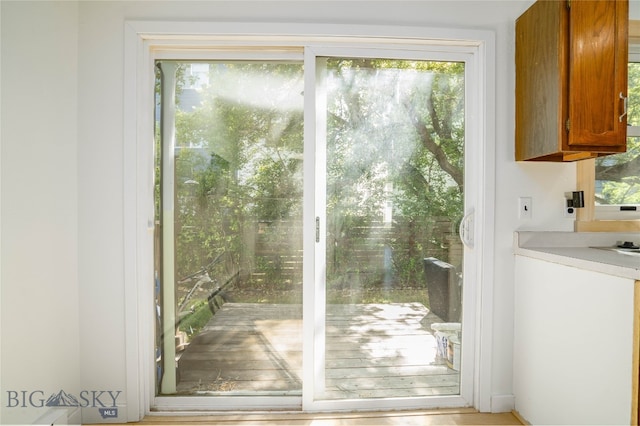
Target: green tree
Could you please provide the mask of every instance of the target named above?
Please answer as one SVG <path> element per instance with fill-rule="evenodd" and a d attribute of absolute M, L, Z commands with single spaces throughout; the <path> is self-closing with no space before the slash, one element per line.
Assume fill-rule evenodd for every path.
<path fill-rule="evenodd" d="M 381 222 L 385 203 L 393 202 L 395 219 L 411 230 L 408 238 L 396 238 L 386 241 L 393 246 L 396 270 L 408 280 L 415 279 L 420 267 L 416 262 L 425 250 L 424 234 L 432 247 L 445 247 L 444 236 L 432 234 L 433 224 L 424 218 L 443 218 L 453 225 L 461 218 L 464 175 L 464 65 L 460 63 L 339 58 L 327 60 L 327 72 L 340 88 L 328 94 L 328 156 L 333 160 L 327 165 L 328 181 L 327 203 L 333 214 L 329 228 L 336 237 L 345 237 L 344 230 Z M 196 109 L 177 112 L 176 133 L 177 142 L 176 175 L 178 210 L 178 268 L 180 276 L 187 276 L 224 252 L 229 254 L 229 270 L 241 264 L 244 245 L 243 235 L 253 233 L 258 221 L 271 222 L 302 215 L 301 195 L 303 122 L 301 89 L 302 67 L 298 64 L 236 63 L 210 63 L 209 86 L 203 90 L 200 104 Z M 408 76 L 420 82 L 408 90 L 405 81 Z M 298 105 L 289 105 L 294 91 L 300 99 Z M 180 83 L 185 88 L 189 82 L 185 76 Z"/>
<path fill-rule="evenodd" d="M 220 273 L 229 275 L 240 269 L 248 271 L 255 267 L 253 258 L 245 256 L 246 236 L 255 233 L 256 222 L 280 219 L 302 213 L 299 201 L 302 173 L 300 160 L 302 152 L 302 96 L 298 106 L 282 109 L 282 103 L 288 101 L 286 96 L 280 96 L 287 85 L 294 87 L 301 78 L 301 65 L 250 63 L 212 63 L 209 67 L 209 85 L 201 89 L 199 106 L 189 110 L 178 109 L 176 116 L 176 182 L 178 198 L 177 266 L 179 276 L 185 276 L 207 264 L 221 253 L 227 253 L 226 270 Z"/>
<path fill-rule="evenodd" d="M 353 268 L 348 259 L 359 239 L 371 241 L 373 236 L 369 234 L 352 234 L 356 230 L 380 224 L 385 203 L 393 203 L 395 223 L 398 229 L 407 228 L 408 232 L 390 237 L 379 236 L 380 250 L 391 247 L 396 273 L 407 282 L 414 282 L 421 273 L 421 265 L 416 261 L 426 250 L 424 235 L 428 236 L 430 247 L 446 246 L 445 235 L 434 233 L 428 218 L 446 219 L 453 224 L 461 218 L 464 162 L 464 65 L 459 63 L 340 58 L 328 61 L 327 66 L 332 83 L 339 88 L 332 92 L 328 100 L 329 120 L 328 209 L 332 214 L 328 225 L 335 250 L 332 256 L 336 273 Z"/>

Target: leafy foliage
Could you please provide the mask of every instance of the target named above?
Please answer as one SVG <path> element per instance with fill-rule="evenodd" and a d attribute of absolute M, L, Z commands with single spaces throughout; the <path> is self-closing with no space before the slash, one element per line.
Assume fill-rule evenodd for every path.
<path fill-rule="evenodd" d="M 326 59 L 327 203 L 328 281 L 355 274 L 366 285 L 412 286 L 421 281 L 422 257 L 435 254 L 448 261 L 449 237 L 455 233 L 462 214 L 464 177 L 464 63 L 350 58 Z M 301 64 L 243 62 L 211 63 L 196 108 L 178 108 L 176 115 L 176 261 L 178 278 L 188 276 L 225 252 L 226 259 L 215 273 L 223 277 L 241 269 L 242 283 L 257 288 L 284 288 L 301 280 L 300 259 L 303 174 L 303 72 Z M 179 76 L 180 93 L 187 93 L 196 79 L 183 69 L 189 64 L 181 64 Z"/>
<path fill-rule="evenodd" d="M 433 221 L 445 218 L 451 223 L 457 222 L 462 215 L 462 201 L 464 157 L 464 94 L 463 64 L 453 63 L 339 58 L 328 60 L 328 86 L 333 88 L 327 95 L 329 119 L 328 128 L 327 195 L 329 254 L 328 272 L 342 277 L 350 270 L 385 269 L 367 279 L 373 283 L 387 281 L 390 268 L 398 285 L 415 285 L 420 276 L 422 265 L 416 260 L 437 247 L 439 257 L 446 256 L 447 235 L 433 233 Z M 373 239 L 380 254 L 392 250 L 392 264 L 353 264 L 353 253 Z M 376 226 L 392 226 L 411 230 L 408 234 L 390 234 L 375 230 Z M 390 209 L 389 217 L 383 217 L 384 208 Z M 368 228 L 369 233 L 355 231 Z"/>
<path fill-rule="evenodd" d="M 212 313 L 206 302 L 201 302 L 194 306 L 193 311 L 181 321 L 179 328 L 180 330 L 186 332 L 188 337 L 196 336 L 200 331 L 212 317 Z"/>

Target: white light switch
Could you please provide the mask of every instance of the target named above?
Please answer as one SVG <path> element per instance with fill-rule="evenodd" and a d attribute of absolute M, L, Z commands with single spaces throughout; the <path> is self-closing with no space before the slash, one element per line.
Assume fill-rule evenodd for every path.
<path fill-rule="evenodd" d="M 532 219 L 532 197 L 520 197 L 518 205 L 519 210 L 518 217 L 521 219 Z"/>

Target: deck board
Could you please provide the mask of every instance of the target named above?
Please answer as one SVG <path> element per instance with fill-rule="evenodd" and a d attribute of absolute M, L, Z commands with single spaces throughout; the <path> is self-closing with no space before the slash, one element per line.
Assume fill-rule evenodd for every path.
<path fill-rule="evenodd" d="M 327 305 L 326 335 L 325 390 L 324 399 L 429 396 L 459 394 L 459 374 L 436 357 L 435 339 L 429 325 L 440 320 L 420 303 Z M 302 310 L 301 305 L 226 303 L 187 347 L 179 359 L 177 391 L 181 394 L 247 394 L 300 395 L 302 387 Z"/>

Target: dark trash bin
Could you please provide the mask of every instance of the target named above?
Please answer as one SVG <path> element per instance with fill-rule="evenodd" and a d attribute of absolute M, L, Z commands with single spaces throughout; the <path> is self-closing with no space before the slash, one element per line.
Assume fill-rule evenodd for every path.
<path fill-rule="evenodd" d="M 461 287 L 454 266 L 433 257 L 429 257 L 423 259 L 424 265 L 424 269 L 430 306 L 429 310 L 439 317 L 445 322 L 460 322 L 461 302 Z"/>

